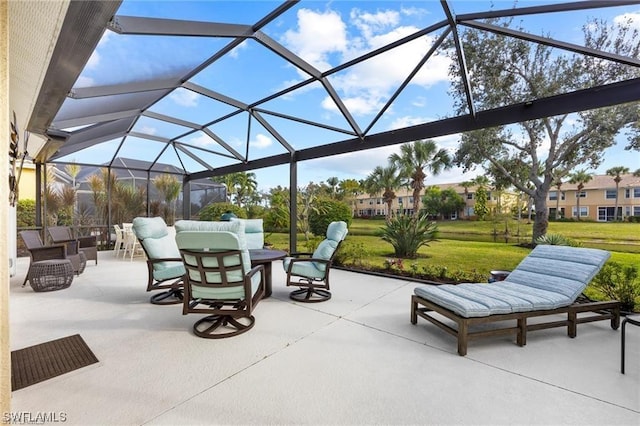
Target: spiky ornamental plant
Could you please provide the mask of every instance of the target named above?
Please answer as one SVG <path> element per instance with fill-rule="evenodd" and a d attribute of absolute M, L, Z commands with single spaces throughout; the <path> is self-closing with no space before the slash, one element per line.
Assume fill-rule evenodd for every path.
<path fill-rule="evenodd" d="M 377 235 L 383 240 L 391 244 L 394 248 L 395 256 L 401 258 L 415 258 L 419 249 L 424 246 L 428 246 L 437 236 L 437 227 L 436 223 L 429 220 L 426 215 L 415 217 L 404 215 L 398 215 L 386 222 L 385 226 L 378 231 Z"/>

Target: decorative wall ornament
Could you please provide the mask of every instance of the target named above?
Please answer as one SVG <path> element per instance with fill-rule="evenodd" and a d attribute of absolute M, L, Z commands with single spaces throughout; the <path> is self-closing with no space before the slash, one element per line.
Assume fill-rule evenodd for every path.
<path fill-rule="evenodd" d="M 9 149 L 10 168 L 9 173 L 9 202 L 11 206 L 14 206 L 18 200 L 18 192 L 20 179 L 25 159 L 28 155 L 27 149 L 29 137 L 29 132 L 25 131 L 24 134 L 24 150 L 21 154 L 19 151 L 19 133 L 15 111 L 13 111 L 11 123 L 11 129 Z M 19 159 L 20 161 L 20 166 L 16 166 Z"/>

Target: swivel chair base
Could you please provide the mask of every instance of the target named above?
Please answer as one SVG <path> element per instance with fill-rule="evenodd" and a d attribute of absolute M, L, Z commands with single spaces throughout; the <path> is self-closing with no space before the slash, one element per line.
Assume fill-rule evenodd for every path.
<path fill-rule="evenodd" d="M 158 305 L 168 305 L 179 304 L 183 303 L 183 289 L 172 289 L 167 291 L 155 294 L 150 299 L 150 303 Z"/>
<path fill-rule="evenodd" d="M 290 298 L 293 300 L 304 303 L 314 303 L 323 302 L 329 300 L 332 296 L 330 292 L 326 290 L 322 289 L 313 288 L 301 288 L 290 293 Z"/>
<path fill-rule="evenodd" d="M 254 316 L 235 318 L 230 315 L 210 315 L 199 320 L 194 324 L 193 329 L 195 335 L 202 338 L 214 339 L 218 339 L 236 336 L 246 332 L 254 326 L 255 322 Z"/>

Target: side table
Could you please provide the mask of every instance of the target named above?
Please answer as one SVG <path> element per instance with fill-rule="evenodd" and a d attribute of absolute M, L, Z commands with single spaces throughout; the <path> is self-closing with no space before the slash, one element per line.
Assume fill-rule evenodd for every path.
<path fill-rule="evenodd" d="M 42 292 L 59 290 L 69 287 L 73 280 L 74 270 L 70 259 L 54 259 L 52 260 L 47 260 L 34 262 L 31 266 L 30 271 L 29 282 L 32 288 L 36 292 Z"/>

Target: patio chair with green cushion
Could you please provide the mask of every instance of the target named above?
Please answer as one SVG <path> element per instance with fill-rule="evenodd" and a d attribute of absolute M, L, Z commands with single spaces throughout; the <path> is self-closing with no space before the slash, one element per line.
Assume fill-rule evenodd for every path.
<path fill-rule="evenodd" d="M 326 239 L 321 242 L 313 253 L 294 252 L 283 260 L 283 266 L 287 274 L 286 285 L 301 287 L 290 293 L 290 298 L 300 302 L 322 302 L 331 299 L 329 279 L 330 269 L 334 258 L 342 242 L 346 238 L 348 231 L 346 221 L 337 221 L 329 224 L 326 233 Z"/>
<path fill-rule="evenodd" d="M 56 244 L 48 246 L 44 245 L 39 231 L 34 230 L 19 231 L 19 234 L 29 252 L 30 258 L 30 263 L 28 272 L 23 283 L 23 287 L 30 280 L 33 263 L 41 261 L 60 259 L 67 259 L 71 261 L 72 267 L 75 274 L 78 275 L 82 272 L 80 256 L 77 253 L 75 244 Z"/>
<path fill-rule="evenodd" d="M 180 254 L 174 238 L 169 232 L 167 225 L 161 217 L 148 218 L 144 217 L 138 217 L 133 220 L 132 229 L 142 246 L 147 258 L 148 278 L 147 291 L 166 290 L 151 296 L 150 303 L 164 305 L 182 303 L 183 295 L 183 278 L 186 272 L 184 268 Z"/>
<path fill-rule="evenodd" d="M 68 226 L 54 226 L 46 228 L 51 239 L 54 244 L 63 244 L 74 240 L 78 246 L 78 250 L 84 253 L 86 260 L 94 260 L 96 265 L 98 264 L 97 249 L 97 240 L 96 236 L 79 236 L 74 238 L 71 228 Z"/>
<path fill-rule="evenodd" d="M 620 305 L 619 301 L 589 302 L 577 301 L 580 295 L 611 255 L 605 250 L 549 245 L 538 245 L 508 276 L 505 280 L 489 284 L 427 285 L 416 287 L 411 300 L 411 322 L 416 325 L 418 316 L 431 322 L 458 339 L 458 355 L 466 356 L 468 340 L 491 336 L 515 334 L 517 344 L 523 347 L 526 343 L 527 331 L 566 326 L 569 337 L 577 336 L 577 324 L 609 319 L 614 330 L 620 326 Z M 527 318 L 550 316 L 557 316 L 547 321 L 539 321 L 527 325 Z M 495 322 L 500 324 L 493 327 L 475 327 Z M 566 319 L 557 319 L 558 314 L 567 314 Z M 444 321 L 442 316 L 454 322 L 456 327 L 449 321 Z"/>
<path fill-rule="evenodd" d="M 184 315 L 192 313 L 209 314 L 194 323 L 193 330 L 197 336 L 205 338 L 224 338 L 238 335 L 251 329 L 256 322 L 252 312 L 264 295 L 265 284 L 264 265 L 258 265 L 252 269 L 244 234 L 243 224 L 236 222 L 229 222 L 230 226 L 227 231 L 185 231 L 176 233 L 176 239 L 187 272 L 185 279 L 183 311 Z"/>

